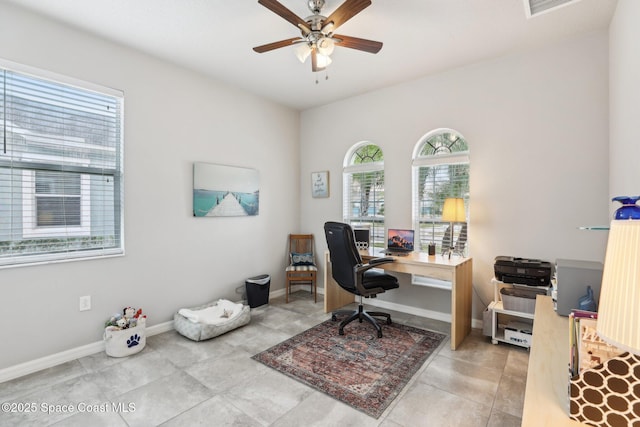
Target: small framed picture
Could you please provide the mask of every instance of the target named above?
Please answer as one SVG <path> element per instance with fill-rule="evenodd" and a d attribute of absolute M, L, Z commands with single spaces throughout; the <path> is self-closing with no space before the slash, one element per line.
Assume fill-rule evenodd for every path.
<path fill-rule="evenodd" d="M 329 197 L 329 171 L 321 171 L 319 172 L 312 172 L 311 176 L 312 192 L 312 198 L 325 198 Z"/>

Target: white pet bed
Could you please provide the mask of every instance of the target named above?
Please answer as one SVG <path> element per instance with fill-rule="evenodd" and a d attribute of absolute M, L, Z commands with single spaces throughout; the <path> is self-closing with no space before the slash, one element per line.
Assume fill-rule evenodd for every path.
<path fill-rule="evenodd" d="M 245 325 L 250 322 L 250 308 L 248 305 L 236 304 L 229 301 L 221 299 L 204 305 L 187 309 L 182 309 L 174 314 L 174 328 L 182 335 L 194 341 L 200 341 L 210 339 Z"/>

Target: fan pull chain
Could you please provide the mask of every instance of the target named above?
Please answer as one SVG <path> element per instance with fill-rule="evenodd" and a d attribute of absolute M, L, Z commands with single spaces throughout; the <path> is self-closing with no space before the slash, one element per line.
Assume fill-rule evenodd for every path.
<path fill-rule="evenodd" d="M 329 72 L 325 70 L 325 80 L 328 80 L 329 78 L 328 73 Z M 319 80 L 318 79 L 317 74 L 316 72 L 315 83 L 318 84 L 319 84 Z"/>

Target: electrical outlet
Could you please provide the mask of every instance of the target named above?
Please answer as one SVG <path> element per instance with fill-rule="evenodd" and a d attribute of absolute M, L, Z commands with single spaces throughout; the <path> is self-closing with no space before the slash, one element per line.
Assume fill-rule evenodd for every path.
<path fill-rule="evenodd" d="M 79 299 L 79 311 L 86 311 L 91 309 L 91 296 L 81 296 Z"/>

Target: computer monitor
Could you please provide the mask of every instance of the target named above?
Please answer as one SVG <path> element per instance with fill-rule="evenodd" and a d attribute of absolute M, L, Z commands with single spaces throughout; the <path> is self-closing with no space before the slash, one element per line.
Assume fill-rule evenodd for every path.
<path fill-rule="evenodd" d="M 387 232 L 387 250 L 394 252 L 410 252 L 414 250 L 414 230 L 406 229 L 399 229 L 389 228 Z"/>
<path fill-rule="evenodd" d="M 369 248 L 370 234 L 370 228 L 353 228 L 356 245 L 359 250 L 365 250 Z"/>

